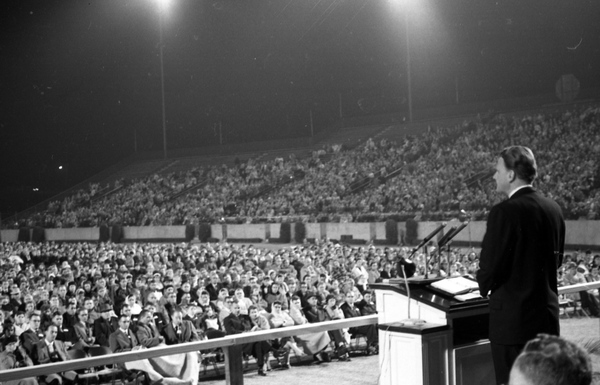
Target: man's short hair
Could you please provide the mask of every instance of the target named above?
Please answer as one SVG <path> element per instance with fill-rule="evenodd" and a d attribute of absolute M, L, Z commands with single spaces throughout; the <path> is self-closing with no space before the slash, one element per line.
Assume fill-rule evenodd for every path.
<path fill-rule="evenodd" d="M 513 365 L 511 373 L 511 381 L 514 375 L 513 371 L 517 370 L 531 385 L 538 385 L 552 384 L 559 385 L 591 385 L 593 372 L 589 356 L 583 349 L 576 344 L 560 337 L 544 334 L 538 334 L 538 336 L 527 343 Z"/>
<path fill-rule="evenodd" d="M 515 172 L 516 176 L 520 179 L 530 184 L 534 181 L 537 175 L 537 165 L 533 153 L 529 148 L 522 146 L 510 146 L 503 149 L 500 155 L 504 161 L 506 168 Z"/>

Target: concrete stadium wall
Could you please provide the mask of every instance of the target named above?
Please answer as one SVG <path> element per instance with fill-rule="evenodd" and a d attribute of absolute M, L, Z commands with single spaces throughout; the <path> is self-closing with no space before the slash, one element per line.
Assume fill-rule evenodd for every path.
<path fill-rule="evenodd" d="M 69 228 L 49 229 L 45 229 L 45 237 L 47 241 L 60 241 L 64 240 L 75 241 L 99 241 L 99 228 L 95 227 L 96 228 Z"/>
<path fill-rule="evenodd" d="M 376 223 L 306 223 L 306 237 L 319 239 L 328 238 L 332 240 L 340 240 L 343 235 L 348 235 L 355 239 L 369 241 L 374 239 L 379 240 L 385 240 L 385 222 Z M 231 239 L 255 239 L 280 238 L 280 226 L 279 222 L 268 224 L 211 224 L 212 237 L 220 240 Z M 585 248 L 600 250 L 600 221 L 566 221 L 566 247 L 572 249 Z M 157 226 L 155 227 L 123 227 L 123 233 L 125 241 L 150 241 L 154 240 L 171 241 L 179 241 L 185 238 L 185 232 L 186 226 Z M 97 241 L 99 237 L 99 228 L 74 228 L 72 229 L 46 229 L 45 233 L 47 241 Z M 486 229 L 486 221 L 473 221 L 454 238 L 455 245 L 471 245 L 478 246 L 482 240 Z M 418 239 L 423 239 L 443 222 L 420 222 L 418 228 Z M 0 230 L 0 242 L 17 242 L 19 230 Z M 446 226 L 433 240 L 439 239 L 453 226 L 459 226 L 461 222 L 449 221 Z M 405 232 L 405 223 L 398 223 L 399 238 L 402 239 Z M 294 234 L 294 230 L 292 226 L 292 241 Z"/>
<path fill-rule="evenodd" d="M 171 240 L 169 239 L 178 240 L 185 239 L 185 232 L 186 226 L 154 226 L 152 227 L 123 227 L 123 238 L 127 240 L 154 240 L 158 239 L 163 240 Z"/>
<path fill-rule="evenodd" d="M 268 223 L 266 224 L 243 224 L 239 225 L 225 224 L 215 224 L 211 225 L 211 237 L 221 240 L 229 238 L 242 239 L 258 238 L 262 239 L 273 238 L 280 238 L 280 223 Z"/>
<path fill-rule="evenodd" d="M 17 242 L 19 230 L 16 230 L 9 229 L 5 230 L 0 230 L 0 242 Z"/>

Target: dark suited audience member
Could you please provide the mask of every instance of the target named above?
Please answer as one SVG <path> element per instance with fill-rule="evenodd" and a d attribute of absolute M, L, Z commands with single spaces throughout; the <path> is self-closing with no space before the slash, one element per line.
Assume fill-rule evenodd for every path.
<path fill-rule="evenodd" d="M 242 350 L 244 353 L 253 355 L 257 359 L 258 373 L 261 376 L 266 376 L 265 365 L 265 361 L 268 357 L 269 353 L 272 348 L 270 344 L 266 341 L 256 341 L 258 342 L 247 343 L 242 346 Z M 228 335 L 238 334 L 246 332 L 251 330 L 251 326 L 245 323 L 239 318 L 240 310 L 238 303 L 234 303 L 231 307 L 232 312 L 224 319 L 224 327 Z"/>
<path fill-rule="evenodd" d="M 164 306 L 170 320 L 163 329 L 161 334 L 163 335 L 165 344 L 170 345 L 187 342 L 198 341 L 200 340 L 199 336 L 191 321 L 183 319 L 183 314 L 181 309 L 179 306 L 168 303 Z"/>
<path fill-rule="evenodd" d="M 69 350 L 73 345 L 73 341 L 74 335 L 73 337 L 72 329 L 68 328 L 63 325 L 63 315 L 57 311 L 53 313 L 52 320 L 52 324 L 57 325 L 58 333 L 56 339 L 62 341 Z"/>
<path fill-rule="evenodd" d="M 24 331 L 19 337 L 21 346 L 23 347 L 29 356 L 33 359 L 35 352 L 35 347 L 36 343 L 40 341 L 44 336 L 43 332 L 40 330 L 41 318 L 40 313 L 34 313 L 30 316 L 30 320 L 29 322 L 30 328 Z"/>
<path fill-rule="evenodd" d="M 374 354 L 378 354 L 378 333 L 376 325 L 365 325 L 356 327 L 349 328 L 349 332 L 352 334 L 358 334 L 363 335 L 367 338 L 368 352 Z M 360 317 L 362 315 L 359 309 L 355 305 L 355 295 L 353 291 L 350 291 L 345 294 L 345 302 L 340 307 L 344 315 L 344 318 Z"/>
<path fill-rule="evenodd" d="M 129 316 L 122 314 L 118 320 L 118 328 L 110 334 L 109 339 L 109 347 L 113 353 L 130 351 L 139 345 L 137 338 L 135 334 L 130 328 L 131 320 Z"/>
<path fill-rule="evenodd" d="M 116 316 L 113 316 L 113 307 L 109 304 L 105 303 L 101 305 L 100 304 L 99 309 L 100 317 L 94 321 L 94 329 L 95 343 L 101 346 L 109 347 L 109 337 L 118 327 L 118 320 Z"/>

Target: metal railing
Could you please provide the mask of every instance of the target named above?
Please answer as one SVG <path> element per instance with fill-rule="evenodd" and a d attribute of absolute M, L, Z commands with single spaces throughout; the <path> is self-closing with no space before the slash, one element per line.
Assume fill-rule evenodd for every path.
<path fill-rule="evenodd" d="M 109 365 L 163 356 L 218 348 L 222 348 L 225 355 L 226 377 L 226 384 L 243 384 L 243 372 L 236 370 L 227 370 L 233 368 L 238 368 L 242 359 L 241 351 L 241 345 L 259 341 L 298 335 L 374 324 L 378 324 L 378 314 L 360 317 L 280 328 L 226 336 L 222 338 L 152 348 L 79 359 L 0 371 L 0 383 L 7 381 L 16 380 L 28 377 L 35 377 L 49 374 L 98 366 Z M 232 349 L 239 346 L 240 349 Z"/>

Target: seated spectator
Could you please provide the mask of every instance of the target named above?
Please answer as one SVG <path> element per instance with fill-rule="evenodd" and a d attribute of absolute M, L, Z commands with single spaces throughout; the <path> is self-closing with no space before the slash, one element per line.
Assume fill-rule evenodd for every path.
<path fill-rule="evenodd" d="M 100 318 L 96 319 L 94 323 L 93 333 L 95 337 L 95 343 L 101 346 L 109 347 L 109 337 L 118 327 L 118 319 L 114 314 L 112 306 L 108 304 L 102 304 L 99 308 Z"/>
<path fill-rule="evenodd" d="M 26 330 L 30 327 L 29 326 L 25 321 L 26 319 L 24 310 L 18 310 L 15 315 L 15 321 L 14 325 L 15 329 L 15 335 L 18 337 Z"/>
<path fill-rule="evenodd" d="M 569 262 L 566 267 L 563 278 L 563 283 L 566 285 L 573 285 L 587 282 L 585 275 L 587 271 L 585 267 L 582 265 L 577 266 L 574 262 Z M 592 316 L 596 317 L 600 316 L 600 305 L 597 298 L 592 294 L 585 290 L 583 290 L 571 296 L 578 296 L 581 301 L 582 308 L 586 309 Z"/>
<path fill-rule="evenodd" d="M 164 342 L 164 337 L 161 336 L 158 330 L 155 325 L 153 315 L 149 310 L 143 310 L 140 314 L 138 320 L 136 334 L 139 344 L 147 348 L 155 347 Z"/>
<path fill-rule="evenodd" d="M 35 351 L 35 347 L 36 343 L 40 341 L 44 337 L 44 333 L 40 328 L 41 321 L 41 317 L 39 313 L 34 313 L 30 315 L 29 322 L 29 329 L 25 330 L 19 337 L 20 341 L 20 345 L 24 348 L 30 358 L 34 359 Z"/>
<path fill-rule="evenodd" d="M 283 350 L 282 354 L 278 354 L 277 358 L 282 360 L 284 365 L 289 365 L 289 356 L 290 350 L 293 350 L 297 356 L 302 356 L 306 354 L 296 345 L 294 337 L 284 337 L 280 338 L 277 338 L 272 341 L 273 347 L 278 350 Z M 294 321 L 287 312 L 283 311 L 281 302 L 275 301 L 272 305 L 270 316 L 268 319 L 272 329 L 273 328 L 288 327 L 294 325 Z"/>
<path fill-rule="evenodd" d="M 44 332 L 44 338 L 35 344 L 35 351 L 33 360 L 35 364 L 45 364 L 54 362 L 69 361 L 70 357 L 67 352 L 65 345 L 61 341 L 55 340 L 58 333 L 57 325 L 49 324 Z M 49 385 L 58 385 L 63 383 L 63 378 L 74 382 L 78 375 L 73 371 L 64 371 L 66 372 L 45 375 L 41 377 L 44 382 Z"/>
<path fill-rule="evenodd" d="M 294 340 L 302 351 L 307 354 L 317 355 L 325 350 L 328 346 L 331 340 L 327 332 L 317 332 L 314 333 L 298 335 L 294 336 Z M 301 308 L 301 301 L 297 296 L 293 296 L 290 304 L 290 308 L 289 312 L 290 316 L 293 320 L 295 325 L 303 325 L 309 323 L 309 322 Z M 340 360 L 347 360 L 347 355 L 345 354 L 336 354 Z M 310 298 L 317 298 L 313 296 Z"/>
<path fill-rule="evenodd" d="M 95 346 L 95 337 L 93 336 L 92 327 L 88 323 L 88 308 L 81 308 L 77 310 L 78 323 L 77 321 L 73 326 L 74 340 L 74 349 L 86 350 L 90 347 Z"/>
<path fill-rule="evenodd" d="M 58 311 L 53 314 L 52 320 L 52 324 L 56 325 L 58 331 L 57 335 L 56 340 L 62 341 L 67 349 L 69 349 L 73 346 L 73 342 L 74 336 L 72 328 L 68 328 L 63 326 L 63 316 Z"/>
<path fill-rule="evenodd" d="M 307 320 L 311 323 L 315 323 L 344 318 L 342 311 L 336 306 L 336 301 L 335 296 L 331 295 L 327 296 L 324 308 L 319 308 L 317 299 L 315 295 L 309 293 L 308 298 L 308 306 L 303 309 Z M 347 342 L 343 334 L 342 330 L 330 330 L 328 333 L 330 337 L 334 342 L 334 354 L 340 361 L 349 361 L 350 359 L 348 352 Z"/>
<path fill-rule="evenodd" d="M 593 376 L 593 370 L 589 356 L 583 349 L 575 344 L 560 337 L 543 334 L 539 334 L 536 338 L 528 342 L 521 353 L 516 359 L 511 369 L 509 381 L 510 385 L 591 385 Z"/>
<path fill-rule="evenodd" d="M 248 298 L 246 298 L 244 292 L 242 288 L 238 288 L 236 289 L 235 290 L 235 298 L 237 302 L 240 307 L 240 314 L 246 316 L 250 315 L 249 314 L 249 308 L 252 304 L 252 301 Z"/>
<path fill-rule="evenodd" d="M 162 331 L 162 335 L 166 344 L 170 345 L 187 342 L 199 341 L 200 339 L 194 326 L 191 321 L 183 319 L 182 309 L 177 305 L 167 304 L 165 306 L 169 319 Z"/>
<path fill-rule="evenodd" d="M 196 374 L 196 382 L 193 381 L 194 377 L 191 372 L 198 369 L 197 364 L 188 371 L 177 361 L 181 359 L 182 355 L 176 355 L 172 356 L 152 358 L 125 362 L 122 365 L 125 370 L 130 371 L 139 370 L 145 372 L 153 383 L 176 384 L 197 384 L 197 371 Z M 119 327 L 109 336 L 109 343 L 111 351 L 116 353 L 121 352 L 144 349 L 138 342 L 136 335 L 130 330 L 130 318 L 125 315 L 121 315 L 118 320 Z M 127 373 L 128 378 L 135 377 L 135 373 L 129 372 Z M 176 375 L 180 375 L 185 379 L 189 379 L 189 383 L 185 380 L 180 380 Z"/>
<path fill-rule="evenodd" d="M 141 347 L 138 342 L 136 335 L 131 329 L 131 320 L 129 316 L 122 314 L 118 319 L 118 328 L 109 335 L 109 347 L 113 353 L 123 352 L 140 349 Z"/>
<path fill-rule="evenodd" d="M 15 334 L 4 341 L 5 346 L 4 350 L 0 354 L 0 370 L 6 370 L 23 367 L 33 366 L 33 362 L 23 347 L 19 345 L 19 340 Z M 2 382 L 6 385 L 38 385 L 37 379 L 33 377 L 28 377 L 21 379 Z"/>
<path fill-rule="evenodd" d="M 132 294 L 128 296 L 125 302 L 125 303 L 129 305 L 131 310 L 131 314 L 136 315 L 138 315 L 142 310 L 142 306 L 140 302 L 138 300 L 138 295 L 134 293 L 132 293 Z"/>
<path fill-rule="evenodd" d="M 199 323 L 204 333 L 208 339 L 220 338 L 226 335 L 221 326 L 221 324 L 216 313 L 214 312 L 213 307 L 209 306 L 203 308 L 204 312 L 200 318 Z"/>
<path fill-rule="evenodd" d="M 373 300 L 373 295 L 372 291 L 366 291 L 363 295 L 363 299 L 357 303 L 356 302 L 356 306 L 360 311 L 361 315 L 366 316 L 364 315 L 368 315 L 377 314 L 376 305 L 374 301 Z"/>
<path fill-rule="evenodd" d="M 364 325 L 366 326 L 353 327 L 349 329 L 349 333 L 364 335 L 367 339 L 367 344 L 369 353 L 374 354 L 378 354 L 378 333 L 376 325 Z M 354 302 L 355 296 L 354 292 L 351 291 L 345 294 L 345 301 L 340 307 L 346 319 L 361 316 L 360 310 L 356 307 Z"/>
<path fill-rule="evenodd" d="M 271 311 L 271 308 L 274 302 L 278 302 L 281 304 L 282 310 L 287 310 L 289 306 L 285 294 L 280 292 L 280 284 L 274 282 L 269 286 L 267 296 L 266 294 L 265 300 L 267 301 L 268 305 L 267 311 Z"/>
<path fill-rule="evenodd" d="M 267 341 L 256 341 L 258 342 L 249 343 L 242 345 L 242 351 L 246 354 L 252 355 L 256 358 L 258 367 L 258 374 L 261 376 L 266 376 L 266 361 L 268 361 L 269 352 L 273 349 Z M 251 331 L 252 327 L 242 321 L 239 317 L 239 305 L 235 302 L 232 306 L 232 312 L 224 319 L 224 326 L 228 335 L 238 334 Z"/>

